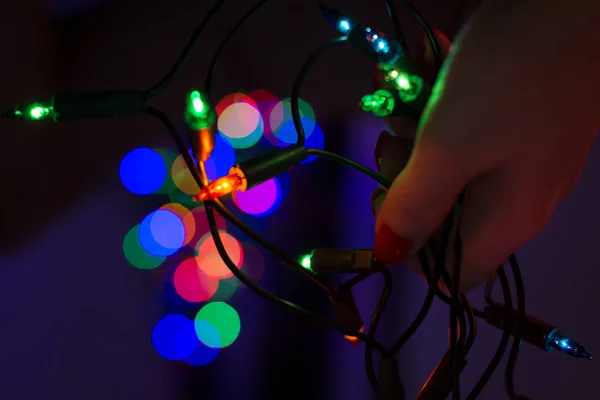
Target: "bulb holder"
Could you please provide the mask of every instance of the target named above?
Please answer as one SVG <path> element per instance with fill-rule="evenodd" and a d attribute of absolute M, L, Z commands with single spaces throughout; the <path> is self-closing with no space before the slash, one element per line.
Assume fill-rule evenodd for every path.
<path fill-rule="evenodd" d="M 375 260 L 372 249 L 316 249 L 311 253 L 310 260 L 311 270 L 318 275 L 344 274 L 351 273 L 374 273 L 373 264 Z"/>

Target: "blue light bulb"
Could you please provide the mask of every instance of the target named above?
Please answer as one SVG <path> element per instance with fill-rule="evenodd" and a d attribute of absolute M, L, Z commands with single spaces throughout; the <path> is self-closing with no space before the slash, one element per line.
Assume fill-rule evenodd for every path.
<path fill-rule="evenodd" d="M 592 357 L 582 345 L 572 339 L 567 337 L 562 334 L 559 330 L 556 329 L 547 335 L 547 344 L 549 348 L 552 348 L 568 354 L 574 357 L 579 358 L 583 358 L 592 359 Z"/>
<path fill-rule="evenodd" d="M 350 23 L 348 20 L 343 20 L 339 22 L 339 27 L 342 32 L 343 33 L 347 33 L 350 29 L 351 28 Z"/>

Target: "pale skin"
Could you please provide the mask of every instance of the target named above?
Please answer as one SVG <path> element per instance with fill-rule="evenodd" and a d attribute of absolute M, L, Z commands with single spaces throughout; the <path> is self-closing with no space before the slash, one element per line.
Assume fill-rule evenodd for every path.
<path fill-rule="evenodd" d="M 456 40 L 436 84 L 432 98 L 417 128 L 401 118 L 389 120 L 390 128 L 397 134 L 382 159 L 382 173 L 394 182 L 388 192 L 376 191 L 373 197 L 373 206 L 377 213 L 376 232 L 386 223 L 392 231 L 414 242 L 409 255 L 402 261 L 414 270 L 419 271 L 414 255 L 438 229 L 464 187 L 469 184 L 460 220 L 463 243 L 461 291 L 468 291 L 483 281 L 516 250 L 543 230 L 556 208 L 574 189 L 600 126 L 600 47 L 593 44 L 600 35 L 600 2 L 575 0 L 566 7 L 563 1 L 545 0 L 497 1 L 487 1 L 472 18 Z M 446 38 L 439 36 L 444 52 L 448 53 L 450 46 Z M 422 57 L 431 63 L 431 52 L 429 48 Z M 407 149 L 416 133 L 412 155 Z"/>

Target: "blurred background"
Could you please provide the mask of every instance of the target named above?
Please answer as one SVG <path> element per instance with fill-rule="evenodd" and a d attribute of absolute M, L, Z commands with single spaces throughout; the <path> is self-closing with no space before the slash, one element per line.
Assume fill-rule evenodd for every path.
<path fill-rule="evenodd" d="M 165 130 L 157 121 L 145 117 L 37 125 L 0 120 L 1 175 L 0 222 L 0 397 L 4 399 L 183 399 L 373 399 L 364 370 L 364 347 L 354 347 L 338 333 L 266 302 L 235 282 L 216 255 L 201 208 L 189 201 L 196 190 Z M 174 0 L 24 0 L 5 4 L 1 13 L 0 109 L 44 98 L 57 91 L 147 89 L 166 73 L 211 5 L 206 1 Z M 294 140 L 289 104 L 292 83 L 304 60 L 314 49 L 337 34 L 323 19 L 314 1 L 275 1 L 259 13 L 232 42 L 221 62 L 214 85 L 221 135 L 207 168 L 210 177 L 222 176 L 232 164 Z M 229 204 L 242 219 L 296 258 L 317 247 L 371 247 L 374 239 L 369 193 L 377 185 L 356 173 L 323 160 L 312 160 L 234 199 Z M 539 237 L 518 252 L 526 285 L 528 313 L 558 326 L 594 354 L 600 346 L 594 339 L 599 326 L 593 294 L 600 290 L 596 253 L 600 168 L 600 147 L 596 144 L 578 187 Z M 355 103 L 370 90 L 373 64 L 351 47 L 334 49 L 315 65 L 303 86 L 301 108 L 309 145 L 328 148 L 374 168 L 373 149 L 384 122 L 359 110 Z M 535 399 L 588 398 L 600 368 L 592 362 L 544 352 L 524 344 L 517 368 L 517 390 Z M 238 265 L 268 290 L 316 311 L 329 313 L 328 298 L 220 219 L 223 240 Z M 186 93 L 202 86 L 210 61 L 222 37 L 251 5 L 248 1 L 233 0 L 215 18 L 177 78 L 152 104 L 165 111 L 182 131 Z M 398 357 L 408 398 L 414 398 L 447 347 L 447 307 L 437 301 L 424 324 Z M 415 317 L 427 289 L 423 279 L 399 267 L 393 270 L 395 289 L 380 332 L 382 342 L 390 343 Z M 478 338 L 462 377 L 463 393 L 472 387 L 494 352 L 501 332 L 480 322 Z M 452 33 L 477 4 L 475 0 L 457 15 L 458 1 L 423 0 L 415 2 L 434 27 Z M 383 1 L 331 0 L 326 4 L 388 32 L 392 32 Z M 368 320 L 383 286 L 376 276 L 357 287 L 354 293 L 364 320 Z M 506 399 L 500 369 L 480 396 L 485 400 Z M 420 34 L 416 22 L 403 9 L 401 19 L 413 49 Z M 475 306 L 482 306 L 481 288 L 469 295 Z"/>

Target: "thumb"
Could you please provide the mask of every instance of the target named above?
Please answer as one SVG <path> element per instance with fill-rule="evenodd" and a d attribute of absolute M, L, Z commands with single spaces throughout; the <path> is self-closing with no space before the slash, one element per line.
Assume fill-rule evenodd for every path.
<path fill-rule="evenodd" d="M 417 144 L 405 169 L 397 176 L 389 190 L 378 213 L 375 230 L 376 236 L 374 251 L 375 257 L 385 265 L 394 265 L 399 263 L 408 255 L 418 251 L 435 232 L 451 210 L 459 195 L 469 180 L 469 176 L 462 170 L 459 156 L 443 149 L 429 138 L 421 137 Z"/>

